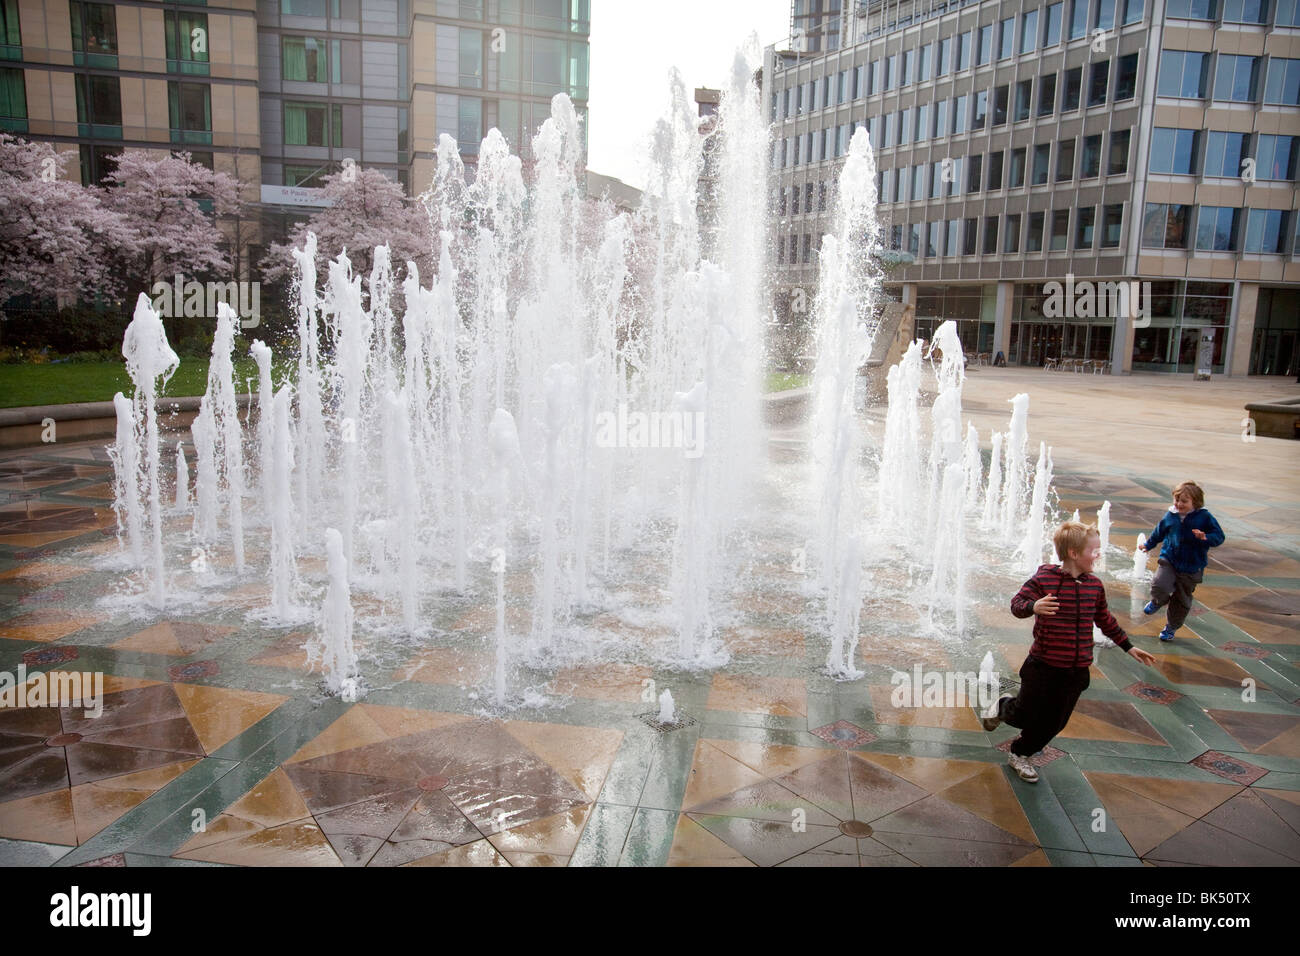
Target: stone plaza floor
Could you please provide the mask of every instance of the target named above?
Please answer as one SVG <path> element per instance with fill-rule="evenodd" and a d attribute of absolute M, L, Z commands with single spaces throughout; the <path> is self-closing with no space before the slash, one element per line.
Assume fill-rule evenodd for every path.
<path fill-rule="evenodd" d="M 568 865 L 887 866 L 1298 865 L 1300 854 L 1300 442 L 1241 439 L 1245 401 L 1300 394 L 1300 386 L 1277 379 L 1200 383 L 1160 376 L 1096 377 L 1016 369 L 974 369 L 963 398 L 987 450 L 990 427 L 1005 428 L 1011 394 L 1029 392 L 1031 451 L 1044 439 L 1054 445 L 1059 509 L 1091 519 L 1104 498 L 1112 502 L 1112 541 L 1126 550 L 1159 520 L 1177 479 L 1198 479 L 1229 540 L 1213 554 L 1187 625 L 1172 645 L 1155 639 L 1164 617 L 1131 617 L 1147 596 L 1111 573 L 1131 563 L 1117 552 L 1102 577 L 1120 623 L 1159 663 L 1148 669 L 1115 649 L 1098 651 L 1089 686 L 1066 730 L 1040 756 L 1040 783 L 1022 783 L 1005 765 L 1012 728 L 985 733 L 972 707 L 897 709 L 889 702 L 895 670 L 970 670 L 990 648 L 1002 674 L 1015 674 L 1031 641 L 1030 622 L 1015 620 L 1003 604 L 978 606 L 969 650 L 906 636 L 873 641 L 873 621 L 905 610 L 867 597 L 856 681 L 836 683 L 821 673 L 826 641 L 808 635 L 803 598 L 780 568 L 759 574 L 745 599 L 746 622 L 724 633 L 734 665 L 694 677 L 627 662 L 575 666 L 551 675 L 546 690 L 562 703 L 485 718 L 475 692 L 491 680 L 490 617 L 479 608 L 448 607 L 438 621 L 444 640 L 394 649 L 390 678 L 353 704 L 322 696 L 306 674 L 305 629 L 264 628 L 250 614 L 269 590 L 256 576 L 210 613 L 138 620 L 105 604 L 121 576 L 101 565 L 116 548 L 111 471 L 104 441 L 49 445 L 0 454 L 0 671 L 103 671 L 104 716 L 88 719 L 79 708 L 0 708 L 0 865 Z M 646 721 L 645 680 L 671 688 L 687 725 L 662 733 Z M 883 408 L 864 417 L 868 438 L 880 438 Z"/>

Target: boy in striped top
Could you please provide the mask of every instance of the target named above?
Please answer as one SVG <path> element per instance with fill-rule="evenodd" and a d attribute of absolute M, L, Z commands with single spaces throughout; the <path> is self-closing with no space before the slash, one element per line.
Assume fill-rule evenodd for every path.
<path fill-rule="evenodd" d="M 1019 672 L 1022 682 L 1018 696 L 1004 694 L 982 714 L 983 729 L 991 731 L 1004 722 L 1022 731 L 1010 747 L 1009 765 L 1025 782 L 1037 783 L 1038 774 L 1030 759 L 1065 727 L 1082 692 L 1089 686 L 1089 670 L 1093 656 L 1093 624 L 1118 646 L 1146 666 L 1156 663 L 1153 656 L 1131 644 L 1119 623 L 1108 610 L 1103 584 L 1091 571 L 1100 554 L 1100 538 L 1095 526 L 1067 520 L 1053 535 L 1057 555 L 1063 556 L 1060 565 L 1041 565 L 1010 602 L 1012 614 L 1019 618 L 1036 617 L 1031 649 Z"/>

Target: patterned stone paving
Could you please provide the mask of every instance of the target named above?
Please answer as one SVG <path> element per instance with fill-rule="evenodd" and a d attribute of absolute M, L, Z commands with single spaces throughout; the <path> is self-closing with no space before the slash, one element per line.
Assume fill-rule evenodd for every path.
<path fill-rule="evenodd" d="M 132 619 L 102 600 L 118 590 L 107 456 L 99 443 L 0 454 L 0 671 L 101 671 L 106 675 L 103 716 L 89 719 L 80 707 L 0 707 L 0 863 L 75 865 L 757 865 L 761 866 L 1094 865 L 1300 865 L 1300 538 L 1300 511 L 1285 493 L 1210 494 L 1230 542 L 1213 553 L 1195 613 L 1172 646 L 1155 640 L 1162 620 L 1130 617 L 1145 599 L 1116 574 L 1130 563 L 1117 549 L 1105 575 L 1111 606 L 1137 642 L 1159 656 L 1149 670 L 1116 651 L 1099 651 L 1089 688 L 1065 731 L 1038 758 L 1041 782 L 1032 788 L 1007 771 L 1004 753 L 1015 731 L 983 732 L 971 707 L 901 710 L 890 705 L 891 674 L 913 666 L 972 671 L 990 650 L 1003 674 L 1014 675 L 1030 642 L 1029 628 L 992 601 L 975 607 L 975 638 L 968 647 L 875 628 L 878 621 L 908 617 L 906 602 L 873 594 L 864 613 L 859 682 L 834 683 L 819 672 L 826 651 L 790 574 L 775 563 L 741 602 L 752 618 L 723 631 L 733 665 L 694 677 L 631 661 L 579 664 L 532 676 L 552 703 L 488 716 L 478 698 L 491 679 L 490 612 L 468 605 L 446 607 L 434 639 L 379 658 L 370 694 L 354 705 L 320 696 L 303 648 L 310 629 L 259 626 L 252 611 L 266 598 L 265 582 L 248 577 L 236 598 L 195 611 Z M 1129 472 L 1057 473 L 1058 508 L 1091 517 L 1104 497 L 1112 501 L 1113 540 L 1128 549 L 1137 530 L 1149 530 L 1167 504 L 1164 485 Z M 641 722 L 649 680 L 670 688 L 690 723 L 662 734 Z M 981 570 L 972 576 L 984 587 L 1007 579 Z"/>

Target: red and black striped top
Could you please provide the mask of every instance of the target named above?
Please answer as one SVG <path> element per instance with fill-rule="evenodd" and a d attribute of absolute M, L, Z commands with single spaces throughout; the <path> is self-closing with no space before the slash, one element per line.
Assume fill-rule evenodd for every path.
<path fill-rule="evenodd" d="M 1075 579 L 1058 565 L 1042 565 L 1011 600 L 1011 612 L 1018 618 L 1034 617 L 1033 604 L 1048 594 L 1056 595 L 1058 606 L 1055 616 L 1036 616 L 1033 632 L 1034 641 L 1029 654 L 1051 666 L 1060 667 L 1087 667 L 1092 663 L 1094 642 L 1092 627 L 1095 623 L 1102 633 L 1126 651 L 1132 646 L 1124 631 L 1108 608 L 1103 583 L 1095 576 L 1086 572 Z"/>

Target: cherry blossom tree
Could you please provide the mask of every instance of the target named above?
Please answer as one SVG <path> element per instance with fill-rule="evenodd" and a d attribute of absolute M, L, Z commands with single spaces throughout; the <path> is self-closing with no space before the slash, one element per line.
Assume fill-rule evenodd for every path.
<path fill-rule="evenodd" d="M 97 294 L 117 298 L 125 289 L 105 250 L 133 250 L 136 241 L 128 224 L 118 212 L 103 205 L 97 191 L 86 188 L 64 175 L 69 154 L 56 152 L 51 144 L 31 142 L 0 132 L 0 306 L 14 295 L 27 294 L 39 297 L 88 299 Z"/>
<path fill-rule="evenodd" d="M 221 247 L 223 237 L 212 216 L 201 207 L 200 200 L 208 200 L 216 217 L 234 216 L 240 209 L 239 182 L 235 178 L 192 162 L 189 154 L 167 155 L 129 148 L 118 158 L 116 170 L 105 177 L 109 184 L 99 190 L 102 204 L 123 218 L 135 238 L 115 256 L 129 292 L 148 292 L 155 279 L 170 279 L 179 272 L 189 277 L 207 273 L 222 275 L 229 270 L 229 258 Z"/>
<path fill-rule="evenodd" d="M 324 197 L 332 202 L 305 222 L 298 223 L 290 233 L 289 243 L 271 245 L 262 263 L 264 279 L 275 280 L 291 275 L 294 261 L 289 249 L 302 246 L 308 231 L 315 232 L 318 242 L 318 254 L 323 261 L 333 259 L 346 249 L 355 274 L 368 275 L 371 269 L 374 246 L 388 243 L 394 269 L 402 269 L 408 260 L 415 261 L 423 277 L 432 274 L 432 241 L 426 211 L 420 203 L 406 197 L 401 186 L 376 169 L 353 166 L 324 178 Z"/>

